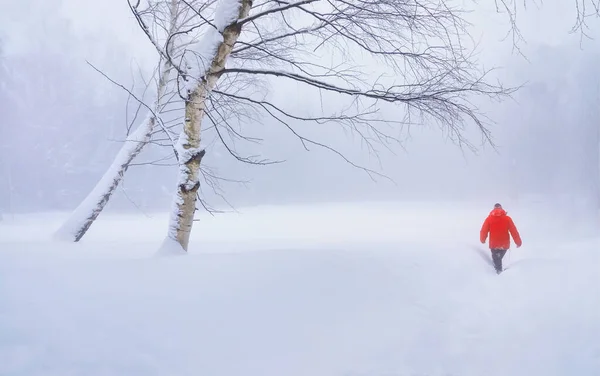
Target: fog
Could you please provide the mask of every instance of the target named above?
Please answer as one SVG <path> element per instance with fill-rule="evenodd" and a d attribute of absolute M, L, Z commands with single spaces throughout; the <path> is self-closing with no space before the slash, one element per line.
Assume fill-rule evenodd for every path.
<path fill-rule="evenodd" d="M 403 145 L 391 145 L 391 151 L 381 146 L 377 155 L 367 150 L 358 137 L 335 127 L 298 125 L 297 130 L 325 144 L 333 146 L 358 165 L 371 168 L 387 176 L 373 178 L 330 151 L 312 146 L 307 153 L 299 139 L 268 118 L 263 124 L 246 124 L 247 135 L 264 139 L 263 144 L 239 144 L 239 152 L 286 162 L 267 166 L 251 166 L 239 162 L 207 136 L 208 153 L 203 162 L 217 175 L 225 178 L 216 192 L 205 183 L 201 188 L 207 201 L 218 208 L 225 205 L 221 195 L 234 206 L 334 201 L 409 200 L 480 200 L 491 205 L 498 200 L 534 200 L 575 210 L 573 217 L 588 220 L 597 213 L 599 188 L 599 44 L 570 31 L 576 16 L 571 2 L 547 1 L 542 8 L 519 9 L 518 20 L 524 40 L 517 42 L 521 52 L 515 50 L 510 36 L 504 39 L 509 28 L 506 15 L 497 15 L 493 8 L 478 7 L 470 17 L 483 66 L 500 68 L 495 73 L 507 86 L 528 83 L 509 100 L 501 103 L 479 100 L 477 104 L 487 117 L 496 149 L 484 143 L 478 128 L 465 129 L 463 134 L 478 150 L 460 147 L 436 126 L 407 127 L 397 134 Z M 156 59 L 155 52 L 135 23 L 124 0 L 93 2 L 46 0 L 0 0 L 0 213 L 72 210 L 96 183 L 114 157 L 138 108 L 125 92 L 94 70 L 86 61 L 138 94 L 143 94 L 140 75 L 149 76 Z M 150 212 L 168 210 L 175 184 L 176 169 L 167 148 L 152 144 L 128 172 L 124 184 L 109 204 L 109 210 Z M 300 87 L 279 82 L 271 88 L 273 96 L 284 98 L 296 109 L 315 110 L 322 103 Z"/>

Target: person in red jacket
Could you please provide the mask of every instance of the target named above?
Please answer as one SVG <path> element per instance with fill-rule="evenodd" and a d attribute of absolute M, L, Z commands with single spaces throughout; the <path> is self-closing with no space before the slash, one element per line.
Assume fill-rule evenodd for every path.
<path fill-rule="evenodd" d="M 512 219 L 502 207 L 499 203 L 496 203 L 481 227 L 480 236 L 480 241 L 484 245 L 489 233 L 489 247 L 491 251 L 493 261 L 496 272 L 499 273 L 503 270 L 502 265 L 502 259 L 511 245 L 510 238 L 511 235 L 518 249 L 523 244 L 519 233 Z"/>

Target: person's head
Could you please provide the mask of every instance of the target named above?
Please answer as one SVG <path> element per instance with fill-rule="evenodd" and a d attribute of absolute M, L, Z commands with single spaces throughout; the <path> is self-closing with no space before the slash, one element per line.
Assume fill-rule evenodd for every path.
<path fill-rule="evenodd" d="M 490 214 L 496 216 L 506 215 L 507 213 L 503 208 L 501 204 L 500 203 L 496 203 Z"/>

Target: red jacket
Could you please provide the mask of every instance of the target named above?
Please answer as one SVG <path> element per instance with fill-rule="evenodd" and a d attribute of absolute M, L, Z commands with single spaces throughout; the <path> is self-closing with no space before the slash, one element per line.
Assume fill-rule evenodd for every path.
<path fill-rule="evenodd" d="M 513 221 L 502 208 L 498 208 L 491 211 L 489 215 L 483 223 L 480 233 L 480 241 L 484 244 L 489 234 L 489 245 L 490 249 L 510 249 L 510 234 L 518 248 L 523 244 L 519 233 Z"/>

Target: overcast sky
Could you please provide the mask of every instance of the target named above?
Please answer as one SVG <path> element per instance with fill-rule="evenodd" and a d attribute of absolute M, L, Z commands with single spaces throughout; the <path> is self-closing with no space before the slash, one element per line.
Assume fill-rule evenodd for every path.
<path fill-rule="evenodd" d="M 517 189 L 517 175 L 533 176 L 539 169 L 537 165 L 525 161 L 536 160 L 541 152 L 534 140 L 514 135 L 533 125 L 538 126 L 557 117 L 551 111 L 557 111 L 569 118 L 590 109 L 575 99 L 583 86 L 594 86 L 597 78 L 592 76 L 596 53 L 599 49 L 596 41 L 584 41 L 584 51 L 579 50 L 580 35 L 569 33 L 575 19 L 575 10 L 570 1 L 545 1 L 543 7 L 537 9 L 532 1 L 528 10 L 519 9 L 517 20 L 525 40 L 518 43 L 530 62 L 512 51 L 511 39 L 503 40 L 509 30 L 508 16 L 497 14 L 491 5 L 474 7 L 470 1 L 463 1 L 475 10 L 468 18 L 473 24 L 472 35 L 479 44 L 481 63 L 488 67 L 497 66 L 501 68 L 498 74 L 509 84 L 520 83 L 533 77 L 539 82 L 555 81 L 559 87 L 535 94 L 528 92 L 520 93 L 521 107 L 508 104 L 481 103 L 481 107 L 497 123 L 492 129 L 499 144 L 497 151 L 485 147 L 476 155 L 449 142 L 439 129 L 412 129 L 403 147 L 382 155 L 385 174 L 393 178 L 395 185 L 381 178 L 376 184 L 365 174 L 328 152 L 316 149 L 307 154 L 296 138 L 271 124 L 254 125 L 252 129 L 268 137 L 259 151 L 267 157 L 288 160 L 285 164 L 269 167 L 249 167 L 236 162 L 217 149 L 206 157 L 206 163 L 228 178 L 252 181 L 248 185 L 224 184 L 226 196 L 234 203 L 249 204 L 339 200 L 471 198 L 493 201 L 509 198 L 517 190 L 537 185 L 521 178 Z M 69 183 L 80 188 L 68 198 L 50 206 L 73 206 L 93 185 L 118 148 L 125 121 L 125 97 L 122 90 L 108 83 L 84 63 L 86 59 L 97 65 L 112 77 L 126 81 L 131 78 L 132 62 L 136 61 L 146 69 L 152 68 L 157 56 L 130 14 L 125 0 L 84 1 L 63 0 L 59 9 L 55 0 L 0 0 L 0 33 L 8 59 L 30 53 L 41 70 L 45 69 L 44 55 L 49 48 L 65 52 L 56 54 L 57 64 L 68 59 L 82 72 L 80 77 L 67 74 L 61 77 L 56 69 L 40 73 L 41 77 L 68 83 L 91 93 L 108 108 L 93 110 L 95 118 L 82 125 L 67 109 L 58 109 L 59 104 L 39 103 L 36 113 L 53 112 L 53 133 L 45 138 L 49 144 L 64 149 L 81 149 L 71 163 L 89 170 L 84 180 Z M 126 181 L 128 198 L 122 194 L 115 200 L 120 208 L 135 209 L 131 201 L 142 206 L 168 202 L 174 184 L 173 167 L 145 167 L 131 170 Z M 345 150 L 360 163 L 378 165 L 342 132 L 328 129 L 320 133 L 324 140 Z M 274 95 L 283 96 L 299 106 L 309 108 L 312 102 L 293 86 L 278 85 L 272 88 Z M 65 143 L 72 133 L 70 129 L 90 128 L 78 136 L 87 141 L 79 145 Z M 15 136 L 19 131 L 14 119 L 0 124 L 3 134 Z M 62 177 L 55 174 L 46 178 L 45 190 L 51 180 L 56 186 L 52 192 L 66 190 Z M 14 182 L 21 172 L 6 156 L 2 162 Z M 552 103 L 552 98 L 564 95 L 559 108 L 543 108 L 541 103 Z M 477 129 L 467 129 L 464 134 L 477 144 L 481 137 Z M 522 172 L 510 175 L 518 148 Z M 66 19 L 71 26 L 68 37 L 56 32 Z M 25 207 L 26 197 L 12 193 L 18 207 Z M 573 140 L 562 152 L 567 154 L 579 148 Z M 584 157 L 572 159 L 573 165 L 581 165 Z M 41 116 L 36 122 L 47 122 L 49 116 Z M 568 165 L 560 167 L 566 171 L 574 170 Z M 599 22 L 591 20 L 596 30 Z M 5 177 L 3 190 L 9 185 Z M 548 180 L 545 186 L 556 186 Z M 95 152 L 88 152 L 93 145 Z"/>

